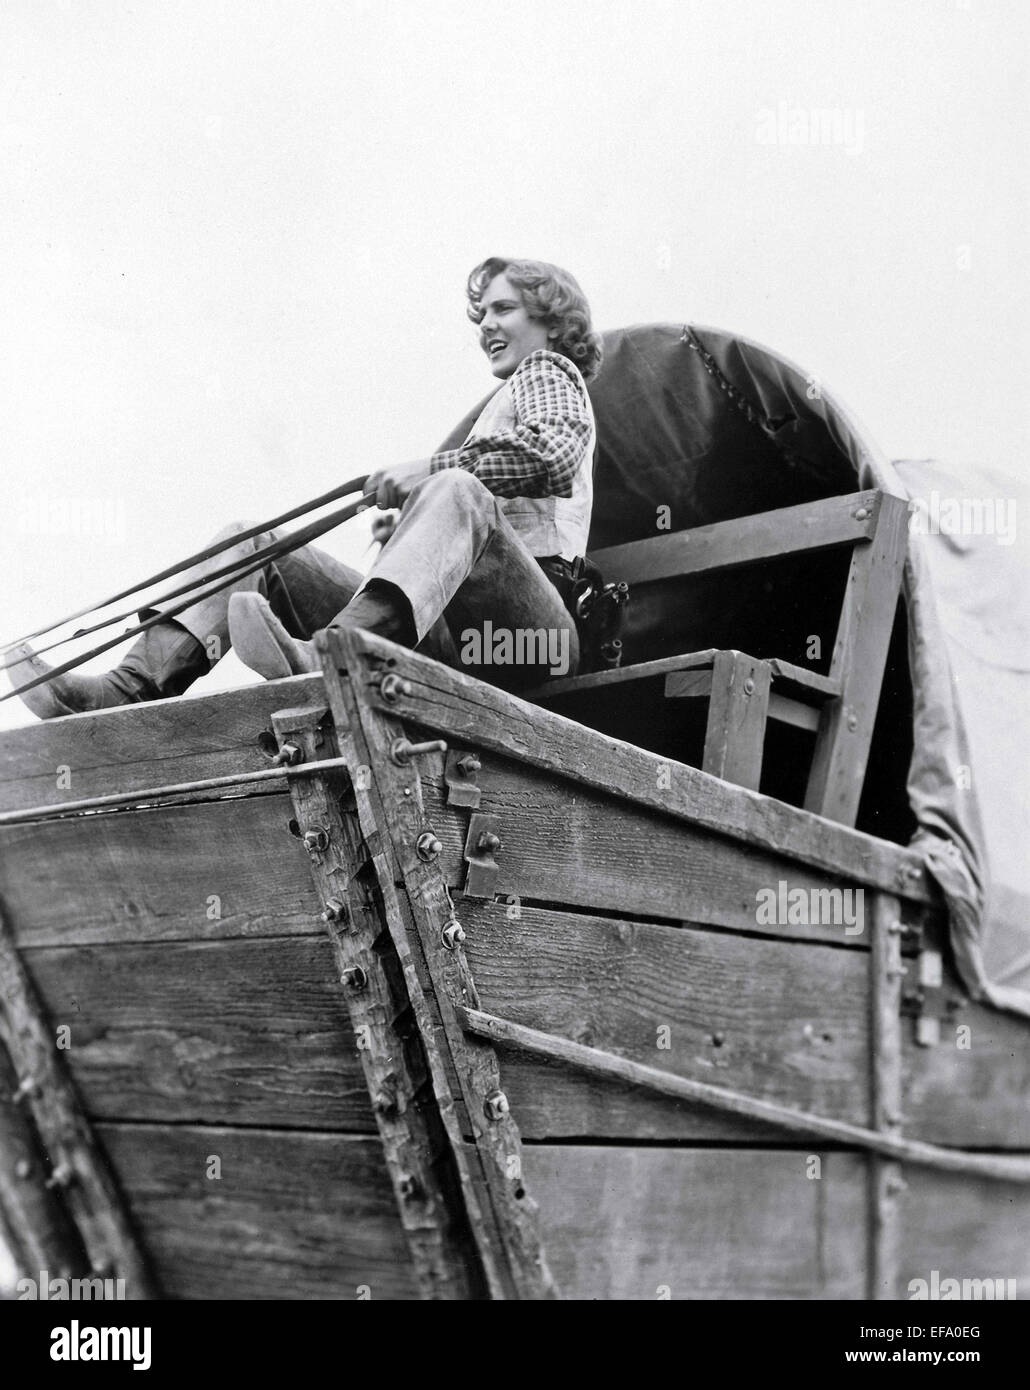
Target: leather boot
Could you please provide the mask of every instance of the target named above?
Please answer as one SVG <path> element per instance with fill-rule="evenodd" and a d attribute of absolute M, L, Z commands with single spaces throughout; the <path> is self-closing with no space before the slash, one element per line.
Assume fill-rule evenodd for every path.
<path fill-rule="evenodd" d="M 274 613 L 267 599 L 253 591 L 233 593 L 228 610 L 230 641 L 239 658 L 251 669 L 268 679 L 276 679 L 295 674 L 318 672 L 321 666 L 312 642 L 292 637 Z M 378 634 L 409 648 L 415 645 L 417 635 L 407 598 L 394 585 L 371 580 L 369 586 L 355 597 L 333 620 L 330 626 L 355 626 Z"/>
<path fill-rule="evenodd" d="M 71 671 L 23 693 L 20 698 L 32 712 L 42 719 L 176 696 L 209 671 L 210 665 L 204 646 L 173 619 L 156 624 L 144 633 L 112 671 L 97 676 Z M 14 688 L 47 673 L 53 669 L 25 643 L 10 650 L 3 659 Z"/>

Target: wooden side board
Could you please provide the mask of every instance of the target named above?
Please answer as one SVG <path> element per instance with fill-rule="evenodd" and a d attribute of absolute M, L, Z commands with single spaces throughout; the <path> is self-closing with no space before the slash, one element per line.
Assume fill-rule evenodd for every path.
<path fill-rule="evenodd" d="M 314 937 L 28 950 L 24 956 L 54 1027 L 67 1026 L 65 1058 L 89 1114 L 96 1118 L 376 1132 L 371 1108 L 328 937 Z"/>
<path fill-rule="evenodd" d="M 167 700 L 60 718 L 4 732 L 0 740 L 0 812 L 199 779 L 268 769 L 271 762 L 259 744 L 260 735 L 271 732 L 271 712 L 286 706 L 311 701 L 322 696 L 322 677 L 313 675 L 293 677 L 196 698 Z"/>
<path fill-rule="evenodd" d="M 537 1195 L 549 1257 L 566 1299 L 862 1299 L 866 1298 L 868 1172 L 865 1158 L 845 1152 L 767 1150 L 619 1148 L 547 1145 L 528 1145 L 525 1162 L 527 1180 Z M 932 1276 L 1013 1280 L 1016 1297 L 1030 1298 L 1030 1190 L 905 1168 L 906 1188 L 900 1197 L 901 1254 L 894 1299 L 911 1298 L 910 1280 Z"/>
<path fill-rule="evenodd" d="M 521 700 L 371 634 L 361 632 L 355 637 L 353 680 L 360 683 L 370 703 L 380 711 L 456 743 L 511 758 L 575 785 L 603 792 L 623 811 L 628 804 L 762 852 L 767 852 L 852 883 L 878 888 L 915 902 L 935 902 L 935 895 L 920 856 L 899 846 L 831 822 L 756 792 L 734 787 L 689 765 L 670 762 L 637 746 L 614 739 Z M 383 696 L 379 683 L 385 670 L 397 678 Z"/>
<path fill-rule="evenodd" d="M 98 1124 L 97 1133 L 114 1166 L 166 1297 L 198 1299 L 414 1299 L 418 1293 L 378 1137 L 282 1133 L 257 1129 Z"/>
<path fill-rule="evenodd" d="M 865 1272 L 866 1171 L 864 1161 L 852 1154 L 771 1150 L 612 1148 L 593 1146 L 529 1145 L 525 1157 L 526 1176 L 540 1204 L 542 1228 L 552 1266 L 565 1298 L 614 1300 L 699 1299 L 863 1299 Z"/>
<path fill-rule="evenodd" d="M 123 941 L 190 940 L 316 933 L 324 931 L 305 851 L 287 827 L 294 813 L 288 796 L 280 793 L 178 807 L 129 811 L 0 829 L 0 897 L 6 905 L 20 947 L 67 944 L 86 945 Z"/>
<path fill-rule="evenodd" d="M 468 937 L 466 948 L 483 1009 L 516 1022 L 697 1080 L 860 1124 L 868 1123 L 868 984 L 865 958 L 857 953 L 645 923 L 636 923 L 526 908 L 512 921 L 501 904 L 463 904 L 461 910 Z M 607 1089 L 607 1083 L 579 1074 L 585 1089 Z M 562 1116 L 552 1112 L 551 1134 L 561 1134 Z"/>
<path fill-rule="evenodd" d="M 566 1299 L 860 1299 L 865 1297 L 868 1183 L 865 1159 L 851 1153 L 772 1149 L 685 1149 L 529 1144 L 524 1151 L 525 1178 L 538 1200 L 547 1255 Z M 97 1133 L 114 1163 L 167 1296 L 195 1298 L 313 1299 L 412 1298 L 416 1294 L 389 1185 L 374 1138 L 160 1125 L 99 1125 Z M 902 1202 L 902 1257 L 895 1297 L 906 1300 L 912 1279 L 940 1277 L 1013 1279 L 1018 1297 L 1030 1297 L 1030 1191 L 908 1170 Z M 217 1158 L 221 1178 L 209 1177 Z"/>
<path fill-rule="evenodd" d="M 853 933 L 840 923 L 804 920 L 780 921 L 779 894 L 801 889 L 810 903 L 815 892 L 854 886 L 848 881 L 787 858 L 654 813 L 648 809 L 481 750 L 482 769 L 476 776 L 482 791 L 480 811 L 494 816 L 501 845 L 495 856 L 499 872 L 493 890 L 504 902 L 512 898 L 725 927 L 765 935 L 823 941 L 858 950 L 869 948 L 868 931 Z M 451 884 L 465 883 L 464 851 L 469 815 L 446 805 L 440 754 L 420 759 L 420 776 L 428 820 L 444 846 L 441 858 Z M 778 898 L 775 912 L 760 911 L 771 891 Z"/>

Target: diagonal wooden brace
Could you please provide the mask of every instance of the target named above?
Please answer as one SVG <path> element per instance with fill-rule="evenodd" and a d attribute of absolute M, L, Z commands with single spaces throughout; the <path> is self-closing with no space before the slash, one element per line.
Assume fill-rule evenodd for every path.
<path fill-rule="evenodd" d="M 463 1204 L 448 1139 L 434 1101 L 424 1049 L 415 1026 L 399 960 L 383 922 L 375 862 L 356 822 L 353 788 L 365 779 L 361 763 L 351 756 L 349 769 L 291 779 L 291 797 L 299 829 L 318 825 L 326 834 L 324 846 L 309 858 L 313 880 L 324 905 L 323 917 L 333 946 L 343 1002 L 348 1011 L 401 1220 L 423 1297 L 434 1299 L 476 1299 L 487 1293 Z M 292 743 L 306 763 L 353 751 L 344 723 L 336 729 L 325 704 L 278 711 L 271 716 L 281 747 Z"/>
<path fill-rule="evenodd" d="M 55 1036 L 44 1015 L 4 914 L 0 911 L 0 1021 L 6 1046 L 21 1082 L 17 1091 L 31 1109 L 35 1126 L 48 1153 L 52 1170 L 46 1186 L 63 1191 L 65 1206 L 77 1228 L 93 1270 L 102 1276 L 124 1279 L 127 1299 L 145 1300 L 160 1297 L 135 1236 L 123 1197 L 95 1140 L 72 1083 L 58 1054 Z"/>
<path fill-rule="evenodd" d="M 389 755 L 398 737 L 420 737 L 377 706 L 381 695 L 387 702 L 404 694 L 405 682 L 397 683 L 387 658 L 368 651 L 363 635 L 346 629 L 332 629 L 315 641 L 323 663 L 327 694 L 337 728 L 347 728 L 345 745 L 352 748 L 356 763 L 368 770 L 367 786 L 354 786 L 361 833 L 382 847 L 376 859 L 387 924 L 403 968 L 408 993 L 423 1041 L 435 1094 L 458 1168 L 466 1211 L 493 1298 L 537 1299 L 557 1296 L 540 1244 L 535 1207 L 522 1178 L 520 1136 L 504 1099 L 495 1049 L 483 1040 L 466 1036 L 455 1010 L 465 1004 L 476 1005 L 478 998 L 458 932 L 449 931 L 454 909 L 438 862 L 421 858 L 416 847 L 425 826 L 418 758 L 399 765 Z M 443 754 L 429 751 L 426 755 L 443 774 Z"/>

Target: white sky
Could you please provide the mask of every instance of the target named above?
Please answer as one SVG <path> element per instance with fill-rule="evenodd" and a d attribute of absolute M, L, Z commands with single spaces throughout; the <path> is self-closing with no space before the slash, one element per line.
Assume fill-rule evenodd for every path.
<path fill-rule="evenodd" d="M 737 0 L 523 0 L 510 5 L 467 0 L 135 0 L 5 0 L 0 18 L 0 450 L 7 499 L 0 635 L 11 636 L 193 551 L 230 518 L 267 516 L 382 463 L 426 454 L 493 384 L 464 315 L 464 275 L 486 254 L 533 255 L 569 266 L 588 292 L 599 328 L 681 318 L 739 330 L 799 360 L 848 401 L 891 456 L 938 456 L 1023 472 L 1027 448 L 1027 6 L 1019 0 Z M 847 139 L 834 145 L 767 143 L 762 111 L 835 108 Z M 59 503 L 108 507 L 112 532 L 67 528 Z M 354 560 L 367 541 L 361 521 L 329 547 Z M 199 690 L 252 678 L 231 657 Z M 16 700 L 0 705 L 0 727 L 32 720 Z"/>

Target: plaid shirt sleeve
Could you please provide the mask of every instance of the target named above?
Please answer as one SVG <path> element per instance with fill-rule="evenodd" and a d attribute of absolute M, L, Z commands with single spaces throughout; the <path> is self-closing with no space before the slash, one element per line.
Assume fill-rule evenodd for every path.
<path fill-rule="evenodd" d="M 509 379 L 516 423 L 512 429 L 470 439 L 459 448 L 441 452 L 432 456 L 431 473 L 458 466 L 476 475 L 493 494 L 503 497 L 571 497 L 575 474 L 584 461 L 591 433 L 589 407 L 581 378 L 567 358 L 546 350 L 538 350 L 525 358 Z"/>

